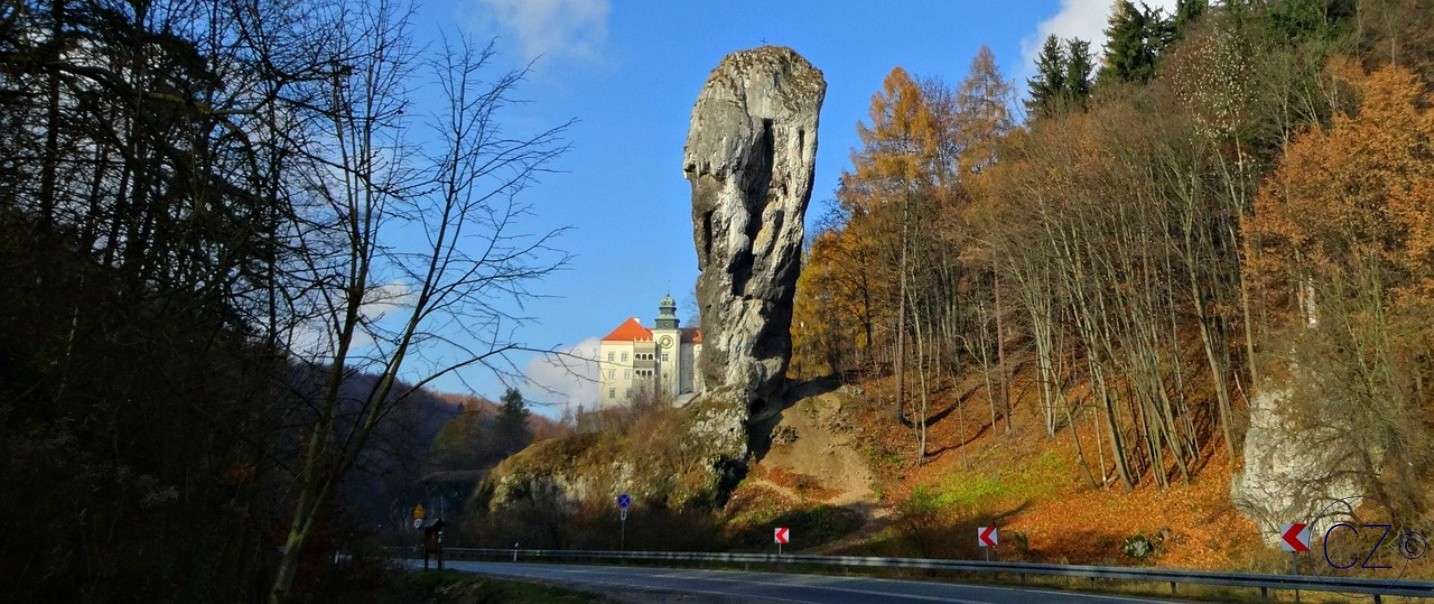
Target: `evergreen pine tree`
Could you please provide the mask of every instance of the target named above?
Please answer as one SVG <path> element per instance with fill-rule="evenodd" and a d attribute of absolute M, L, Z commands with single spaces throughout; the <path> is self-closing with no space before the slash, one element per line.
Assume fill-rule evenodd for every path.
<path fill-rule="evenodd" d="M 1105 62 L 1099 76 L 1101 80 L 1110 81 L 1144 82 L 1153 77 L 1158 52 L 1169 36 L 1166 32 L 1169 26 L 1160 9 L 1153 9 L 1142 3 L 1139 9 L 1129 0 L 1117 0 L 1106 31 Z"/>
<path fill-rule="evenodd" d="M 1076 38 L 1072 38 L 1067 41 L 1067 58 L 1065 74 L 1063 80 L 1063 93 L 1069 108 L 1084 108 L 1091 91 L 1091 77 L 1094 66 L 1089 47 L 1089 42 Z"/>
<path fill-rule="evenodd" d="M 1171 21 L 1171 28 L 1176 38 L 1182 36 L 1191 24 L 1207 11 L 1209 4 L 1208 0 L 1178 0 Z"/>
<path fill-rule="evenodd" d="M 531 434 L 527 426 L 528 411 L 520 391 L 515 388 L 508 388 L 502 397 L 495 423 L 496 436 L 505 452 L 513 452 L 521 449 L 528 444 L 531 439 Z"/>
<path fill-rule="evenodd" d="M 1024 103 L 1030 116 L 1037 118 L 1046 117 L 1056 114 L 1056 106 L 1066 85 L 1067 60 L 1057 36 L 1048 36 L 1036 61 L 1036 76 L 1028 80 L 1030 98 Z"/>

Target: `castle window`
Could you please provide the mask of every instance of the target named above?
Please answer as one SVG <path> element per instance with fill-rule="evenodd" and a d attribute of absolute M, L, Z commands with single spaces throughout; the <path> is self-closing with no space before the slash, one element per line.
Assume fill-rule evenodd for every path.
<path fill-rule="evenodd" d="M 615 360 L 615 354 L 617 353 L 609 351 L 607 361 L 611 362 Z"/>
<path fill-rule="evenodd" d="M 626 369 L 625 368 L 624 374 L 624 378 L 626 379 L 631 377 L 630 374 L 630 370 Z"/>
<path fill-rule="evenodd" d="M 615 388 L 610 388 L 608 394 L 608 398 L 611 399 L 616 398 Z"/>
<path fill-rule="evenodd" d="M 621 356 L 621 360 L 624 362 L 628 361 L 628 354 L 627 352 L 623 352 Z"/>
<path fill-rule="evenodd" d="M 661 357 L 661 361 L 664 362 L 668 362 L 669 360 L 669 354 L 667 353 L 662 353 Z"/>

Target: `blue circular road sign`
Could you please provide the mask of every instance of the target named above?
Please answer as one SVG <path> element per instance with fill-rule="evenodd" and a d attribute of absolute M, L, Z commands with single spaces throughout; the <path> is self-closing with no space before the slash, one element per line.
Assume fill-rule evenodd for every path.
<path fill-rule="evenodd" d="M 618 496 L 617 500 L 617 504 L 620 509 L 626 509 L 631 505 L 631 500 L 628 494 L 624 493 Z"/>

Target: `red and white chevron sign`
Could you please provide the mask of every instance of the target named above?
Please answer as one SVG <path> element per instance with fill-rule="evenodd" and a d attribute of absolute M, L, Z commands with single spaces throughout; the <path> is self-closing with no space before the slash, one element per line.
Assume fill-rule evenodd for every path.
<path fill-rule="evenodd" d="M 998 543 L 998 534 L 997 527 L 993 526 L 987 526 L 983 527 L 979 527 L 977 531 L 978 541 L 978 545 L 983 548 L 988 547 L 995 547 Z"/>
<path fill-rule="evenodd" d="M 778 544 L 789 544 L 789 529 L 786 527 L 779 527 L 774 529 L 774 541 Z"/>
<path fill-rule="evenodd" d="M 1310 528 L 1307 524 L 1297 522 L 1284 525 L 1281 530 L 1281 547 L 1286 551 L 1297 553 L 1309 552 L 1310 548 L 1311 532 Z"/>

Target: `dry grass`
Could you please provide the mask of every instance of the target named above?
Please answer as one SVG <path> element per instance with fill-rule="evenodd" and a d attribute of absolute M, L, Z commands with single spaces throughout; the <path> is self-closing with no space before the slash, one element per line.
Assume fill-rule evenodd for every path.
<path fill-rule="evenodd" d="M 1020 554 L 1024 559 L 1068 563 L 1140 564 L 1207 569 L 1250 568 L 1267 564 L 1268 553 L 1253 524 L 1238 514 L 1228 499 L 1232 465 L 1222 446 L 1207 442 L 1197 471 L 1188 484 L 1175 478 L 1168 489 L 1157 488 L 1149 478 L 1132 490 L 1115 481 L 1096 487 L 1102 478 L 1092 414 L 1078 418 L 1076 430 L 1064 426 L 1053 439 L 1045 435 L 1039 415 L 1039 397 L 1024 366 L 1013 380 L 1013 412 L 1009 433 L 1002 417 L 993 428 L 983 383 L 977 375 L 937 391 L 930 405 L 933 413 L 952 408 L 959 397 L 962 405 L 929 427 L 929 457 L 923 465 L 913 466 L 914 438 L 911 429 L 896 422 L 889 402 L 893 385 L 889 378 L 863 383 L 866 401 L 854 417 L 869 442 L 880 442 L 868 452 L 879 474 L 884 503 L 897 508 L 917 494 L 930 499 L 940 508 L 940 522 L 946 526 L 969 524 L 971 520 L 994 519 L 1003 530 L 1024 535 L 1029 548 Z M 1120 542 L 1133 535 L 1165 536 L 1153 557 L 1138 562 L 1121 554 Z M 1074 439 L 1079 437 L 1091 477 L 1081 468 Z M 893 534 L 873 536 L 873 540 L 893 539 Z"/>

